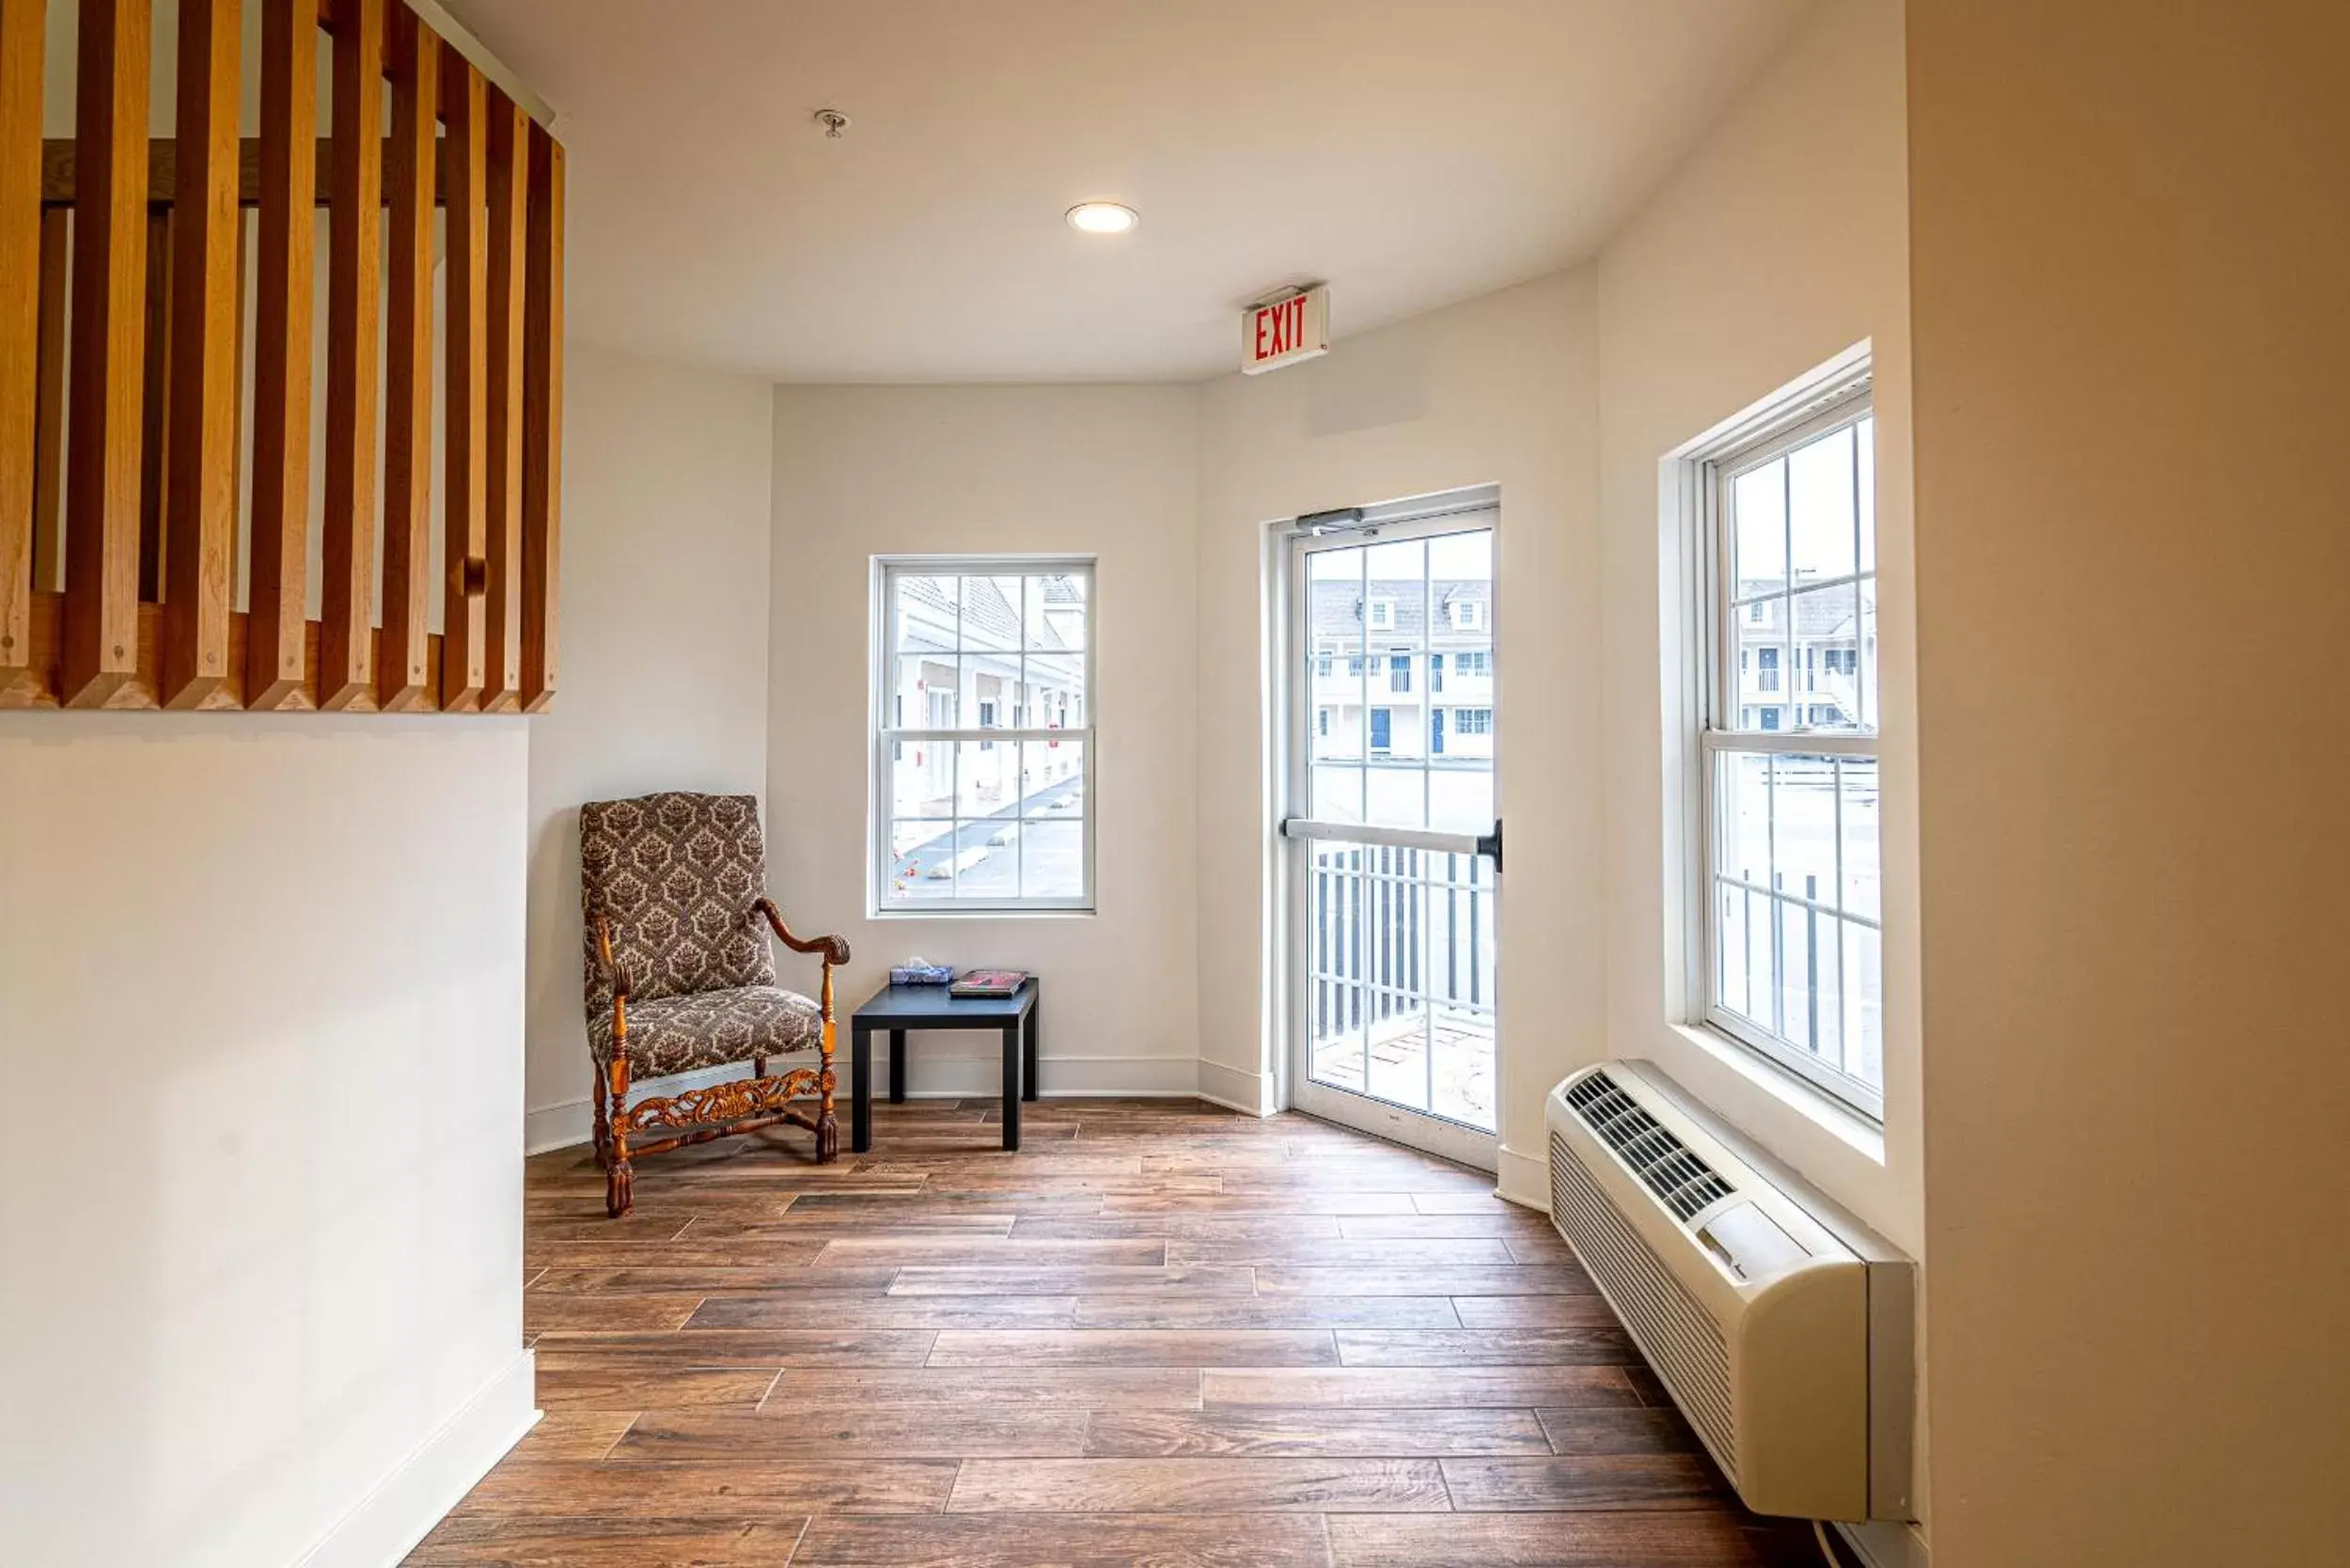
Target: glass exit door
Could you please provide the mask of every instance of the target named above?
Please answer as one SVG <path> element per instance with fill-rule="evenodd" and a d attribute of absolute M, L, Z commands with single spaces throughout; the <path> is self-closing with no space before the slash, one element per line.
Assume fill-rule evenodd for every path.
<path fill-rule="evenodd" d="M 1493 508 L 1486 506 L 1294 538 L 1288 563 L 1286 808 L 1281 826 L 1289 866 L 1291 1099 L 1295 1107 L 1487 1168 L 1495 1166 L 1497 1072 L 1496 957 L 1499 839 L 1494 762 L 1497 740 Z"/>

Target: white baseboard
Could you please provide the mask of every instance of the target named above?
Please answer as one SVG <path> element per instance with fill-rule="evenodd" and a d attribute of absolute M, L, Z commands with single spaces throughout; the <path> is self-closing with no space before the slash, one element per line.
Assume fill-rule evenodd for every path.
<path fill-rule="evenodd" d="M 1505 1143 L 1497 1150 L 1496 1193 L 1505 1200 L 1547 1214 L 1549 1206 L 1549 1174 L 1546 1157 L 1532 1156 L 1512 1148 Z"/>
<path fill-rule="evenodd" d="M 1197 1093 L 1199 1098 L 1247 1115 L 1263 1118 L 1279 1109 L 1275 1098 L 1275 1084 L 1271 1075 L 1236 1069 L 1203 1060 L 1198 1062 Z"/>
<path fill-rule="evenodd" d="M 1056 1057 L 1048 1054 L 1040 1060 L 1041 1098 L 1198 1098 L 1199 1063 L 1189 1058 Z M 979 1098 L 1001 1093 L 1001 1054 L 953 1056 L 919 1049 L 909 1052 L 909 1099 Z M 526 1112 L 525 1152 L 534 1154 L 589 1142 L 591 1123 L 589 1102 L 583 1097 Z M 737 1064 L 686 1074 L 660 1081 L 666 1093 L 748 1075 L 748 1067 Z M 876 1100 L 886 1094 L 886 1042 L 875 1043 Z M 835 1055 L 843 1080 L 838 1099 L 847 1100 L 845 1049 Z"/>
<path fill-rule="evenodd" d="M 297 1568 L 394 1568 L 540 1419 L 535 1404 L 535 1355 L 525 1348 L 380 1482 L 300 1560 Z"/>

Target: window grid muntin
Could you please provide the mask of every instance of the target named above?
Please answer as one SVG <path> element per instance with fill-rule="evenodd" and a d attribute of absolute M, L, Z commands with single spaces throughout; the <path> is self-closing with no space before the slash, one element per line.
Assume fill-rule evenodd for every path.
<path fill-rule="evenodd" d="M 1714 687 L 1708 694 L 1706 720 L 1709 729 L 1757 734 L 1874 733 L 1871 718 L 1875 670 L 1866 652 L 1867 623 L 1877 571 L 1873 540 L 1865 533 L 1874 524 L 1873 504 L 1862 506 L 1862 469 L 1873 472 L 1873 406 L 1866 383 L 1795 423 L 1707 463 L 1706 558 L 1709 586 L 1706 634 Z M 1847 429 L 1855 430 L 1851 473 L 1855 572 L 1795 581 L 1792 457 Z M 1796 656 L 1798 599 L 1843 588 L 1852 590 L 1855 668 L 1852 726 L 1813 726 L 1808 715 L 1814 703 L 1801 683 L 1802 667 Z M 1777 588 L 1741 595 L 1736 576 L 1735 495 L 1738 479 L 1776 463 L 1781 464 L 1781 572 Z M 1789 709 L 1788 728 L 1769 730 L 1725 721 L 1739 712 L 1737 703 L 1721 701 L 1720 693 L 1740 691 L 1731 660 L 1749 645 L 1778 653 L 1778 684 L 1771 688 L 1780 702 L 1756 705 Z M 1745 611 L 1750 624 L 1768 619 L 1758 612 L 1774 604 L 1785 606 L 1785 619 L 1775 645 L 1747 644 L 1731 634 Z M 1870 462 L 1863 463 L 1857 426 L 1871 425 Z"/>
<path fill-rule="evenodd" d="M 1312 691 L 1315 714 L 1297 732 L 1304 792 L 1296 814 L 1333 823 L 1371 823 L 1378 798 L 1377 825 L 1423 829 L 1444 817 L 1442 831 L 1484 829 L 1487 803 L 1475 787 L 1466 787 L 1472 825 L 1448 779 L 1492 776 L 1488 751 L 1461 752 L 1464 741 L 1489 748 L 1496 740 L 1495 615 L 1490 562 L 1463 577 L 1465 594 L 1482 583 L 1486 600 L 1469 648 L 1431 646 L 1434 638 L 1461 636 L 1450 619 L 1434 550 L 1442 541 L 1492 535 L 1490 522 L 1389 537 L 1353 538 L 1299 553 L 1298 591 L 1304 622 L 1291 651 L 1296 675 Z M 1345 589 L 1353 604 L 1353 624 L 1340 635 L 1316 622 L 1317 592 Z M 1327 735 L 1319 723 L 1320 704 L 1351 700 L 1355 716 L 1351 735 L 1338 713 Z M 1416 564 L 1388 575 L 1377 570 L 1381 552 L 1416 551 Z M 1480 715 L 1476 729 L 1455 729 L 1452 715 L 1465 710 Z M 1394 606 L 1386 625 L 1373 626 L 1372 606 Z M 1401 592 L 1380 591 L 1391 579 L 1408 575 L 1412 584 Z M 1342 682 L 1323 672 L 1325 659 L 1343 672 Z M 1455 675 L 1454 660 L 1472 661 L 1475 667 Z M 1408 619 L 1417 608 L 1420 629 L 1412 635 Z"/>
<path fill-rule="evenodd" d="M 1701 1020 L 1796 1074 L 1872 1120 L 1882 1121 L 1883 1090 L 1837 1065 L 1858 1060 L 1859 1040 L 1845 1026 L 1860 1015 L 1846 1011 L 1845 925 L 1879 934 L 1879 1051 L 1883 1046 L 1881 920 L 1849 915 L 1840 908 L 1846 895 L 1843 757 L 1877 757 L 1878 731 L 1870 724 L 1872 662 L 1868 655 L 1862 584 L 1873 586 L 1878 564 L 1872 538 L 1873 498 L 1863 504 L 1862 471 L 1873 472 L 1873 406 L 1866 379 L 1738 447 L 1701 461 L 1702 661 L 1699 752 L 1700 940 L 1697 971 Z M 1727 1004 L 1722 892 L 1732 886 L 1769 907 L 1809 908 L 1805 899 L 1721 875 L 1724 839 L 1721 760 L 1727 753 L 1770 756 L 1774 789 L 1778 757 L 1828 757 L 1833 760 L 1836 911 L 1815 910 L 1837 944 L 1836 1064 Z M 1781 580 L 1777 589 L 1741 595 L 1735 576 L 1735 480 L 1847 428 L 1853 429 L 1853 560 L 1863 570 L 1795 585 L 1791 468 L 1782 468 Z M 1798 595 L 1843 586 L 1852 588 L 1855 654 L 1854 726 L 1812 728 L 1808 721 L 1817 695 L 1801 687 L 1794 600 Z M 1779 706 L 1790 711 L 1794 728 L 1769 730 L 1743 728 L 1738 678 L 1739 626 L 1773 602 L 1787 607 L 1776 644 L 1781 652 Z M 1769 918 L 1775 1015 L 1787 989 L 1780 920 Z M 1778 865 L 1776 798 L 1769 810 L 1771 866 Z M 1865 422 L 1872 439 L 1863 444 L 1857 431 Z"/>
<path fill-rule="evenodd" d="M 1097 601 L 1094 561 L 1085 557 L 899 557 L 879 559 L 878 682 L 872 708 L 875 772 L 870 847 L 875 912 L 951 915 L 1028 910 L 1085 913 L 1094 908 L 1094 612 Z M 1016 772 L 1025 764 L 1027 743 L 1069 743 L 1078 751 L 1079 807 L 1073 815 L 1029 814 L 1024 792 L 1010 821 L 1022 830 L 1010 845 L 1014 893 L 1008 897 L 964 897 L 962 867 L 955 868 L 944 895 L 896 892 L 894 831 L 902 823 L 946 823 L 959 850 L 965 827 L 995 819 L 962 814 L 964 745 L 1013 749 Z M 1077 660 L 1085 723 L 1068 727 L 978 726 L 976 694 L 968 722 L 948 726 L 893 724 L 901 665 L 910 652 L 901 647 L 901 580 L 914 577 L 956 578 L 953 646 L 927 652 L 955 666 L 955 716 L 963 718 L 964 658 L 974 653 L 1018 660 L 1011 698 L 999 698 L 999 719 L 1023 703 L 1029 657 Z M 1026 894 L 1026 828 L 1030 824 L 1076 823 L 1079 829 L 1079 891 L 1074 897 Z M 948 816 L 896 814 L 895 766 L 897 747 L 908 744 L 938 744 L 947 746 Z M 1055 576 L 1076 578 L 1082 583 L 1079 643 L 1076 647 L 1032 648 L 1028 599 L 1034 580 Z M 1017 578 L 1020 586 L 1011 647 L 970 646 L 964 624 L 971 580 Z"/>

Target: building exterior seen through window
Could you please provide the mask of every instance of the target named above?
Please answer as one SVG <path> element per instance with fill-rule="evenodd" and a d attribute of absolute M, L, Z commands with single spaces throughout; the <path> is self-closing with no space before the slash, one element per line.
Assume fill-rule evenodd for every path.
<path fill-rule="evenodd" d="M 876 699 L 876 801 L 873 852 L 876 906 L 885 912 L 926 909 L 1085 908 L 1090 906 L 1090 563 L 889 561 L 883 568 L 878 613 L 884 685 Z"/>
<path fill-rule="evenodd" d="M 1331 754 L 1363 755 L 1359 748 L 1367 735 L 1371 756 L 1391 758 L 1490 757 L 1494 666 L 1487 612 L 1492 580 L 1482 577 L 1421 583 L 1314 581 L 1308 609 L 1317 651 L 1312 660 L 1319 736 L 1335 741 Z M 1341 657 L 1340 649 L 1355 647 L 1359 638 L 1370 641 L 1375 706 L 1366 702 L 1362 655 Z M 1456 722 L 1452 714 L 1482 712 L 1481 729 Z M 1424 626 L 1426 599 L 1433 593 L 1437 610 L 1433 622 Z M 1382 634 L 1393 638 L 1393 648 L 1380 650 Z"/>
<path fill-rule="evenodd" d="M 1807 406 L 1767 435 L 1704 461 L 1712 591 L 1700 755 L 1705 883 L 1700 894 L 1704 1021 L 1871 1117 L 1882 1115 L 1883 1055 L 1873 420 L 1865 384 L 1825 404 Z"/>

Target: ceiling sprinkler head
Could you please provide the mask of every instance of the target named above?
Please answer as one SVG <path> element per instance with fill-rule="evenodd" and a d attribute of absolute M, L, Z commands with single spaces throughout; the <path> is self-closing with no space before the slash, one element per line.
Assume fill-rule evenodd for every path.
<path fill-rule="evenodd" d="M 846 115 L 835 109 L 825 108 L 815 112 L 813 118 L 822 130 L 827 139 L 840 140 L 852 122 Z"/>

